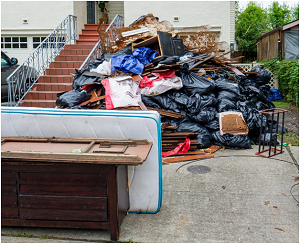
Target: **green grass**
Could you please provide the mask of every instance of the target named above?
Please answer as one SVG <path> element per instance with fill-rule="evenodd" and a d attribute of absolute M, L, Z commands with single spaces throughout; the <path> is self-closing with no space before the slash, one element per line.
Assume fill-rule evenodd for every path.
<path fill-rule="evenodd" d="M 299 107 L 283 101 L 276 101 L 278 102 L 273 102 L 277 109 L 278 108 L 285 109 L 293 113 L 295 113 L 295 116 L 299 116 Z M 299 146 L 299 136 L 295 134 L 287 133 L 283 135 L 283 143 L 287 143 L 287 145 L 295 146 Z"/>
<path fill-rule="evenodd" d="M 276 101 L 278 102 L 273 102 L 277 109 L 278 108 L 284 109 L 299 113 L 299 107 L 283 101 Z"/>
<path fill-rule="evenodd" d="M 289 133 L 287 133 L 283 135 L 283 143 L 287 143 L 287 145 L 295 146 L 299 146 L 299 137 L 298 139 L 297 135 Z"/>

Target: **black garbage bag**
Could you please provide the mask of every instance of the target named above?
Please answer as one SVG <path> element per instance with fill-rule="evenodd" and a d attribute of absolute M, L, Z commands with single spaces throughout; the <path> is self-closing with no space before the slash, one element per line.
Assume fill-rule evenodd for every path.
<path fill-rule="evenodd" d="M 228 91 L 233 93 L 237 95 L 238 97 L 240 94 L 239 85 L 240 84 L 231 82 L 226 79 L 218 78 L 220 79 L 215 80 L 215 87 L 217 91 Z"/>
<path fill-rule="evenodd" d="M 211 80 L 224 79 L 224 75 L 218 73 L 214 71 L 206 71 L 206 73 L 207 74 L 203 75 L 203 77 L 213 79 Z"/>
<path fill-rule="evenodd" d="M 72 86 L 74 90 L 78 89 L 83 86 L 91 84 L 100 84 L 101 79 L 97 76 L 86 76 L 82 74 L 87 71 L 88 71 L 88 69 L 80 70 L 75 69 L 76 72 L 73 78 L 73 82 Z"/>
<path fill-rule="evenodd" d="M 189 102 L 189 98 L 190 99 L 188 95 L 187 95 L 180 91 L 182 91 L 182 89 L 179 91 L 171 91 L 166 94 L 171 98 L 177 103 L 185 107 Z"/>
<path fill-rule="evenodd" d="M 97 59 L 91 60 L 88 64 L 88 68 L 87 68 L 88 70 L 93 69 L 95 69 L 106 60 L 106 61 L 109 61 L 109 59 L 107 60 L 104 58 L 104 54 L 103 53 L 99 56 L 101 57 L 95 58 Z"/>
<path fill-rule="evenodd" d="M 190 114 L 188 114 L 188 115 L 191 120 L 195 122 L 204 124 L 205 128 L 207 123 L 214 120 L 217 116 L 217 111 L 215 107 L 207 107 L 209 108 L 205 108 L 201 110 L 200 111 L 200 112 L 194 115 Z"/>
<path fill-rule="evenodd" d="M 267 127 L 268 120 L 266 115 L 264 114 L 259 113 L 256 107 L 250 107 L 254 104 L 250 102 L 242 102 L 238 101 L 237 104 L 238 109 L 242 112 L 243 116 L 244 119 L 249 129 L 249 131 L 260 131 L 260 127 L 263 126 L 264 129 L 266 125 Z"/>
<path fill-rule="evenodd" d="M 239 100 L 239 96 L 232 92 L 224 90 L 225 91 L 219 91 L 217 94 L 217 98 L 218 102 L 219 102 L 224 99 L 228 99 L 232 101 L 237 101 Z"/>
<path fill-rule="evenodd" d="M 260 91 L 261 91 L 261 93 L 267 97 L 269 97 L 273 95 L 273 93 L 271 92 L 269 84 L 265 84 L 267 85 L 263 85 L 259 87 Z"/>
<path fill-rule="evenodd" d="M 168 65 L 175 64 L 180 60 L 179 56 L 171 56 L 173 57 L 168 57 L 165 59 L 159 62 L 158 64 L 163 64 Z"/>
<path fill-rule="evenodd" d="M 190 96 L 196 93 L 203 95 L 211 93 L 215 88 L 214 83 L 208 79 L 207 79 L 196 74 L 195 73 L 188 70 L 188 66 L 187 64 L 183 64 L 180 69 L 180 72 L 184 90 L 186 94 Z"/>
<path fill-rule="evenodd" d="M 142 101 L 146 107 L 149 107 L 158 109 L 162 109 L 156 102 L 152 101 L 152 100 L 150 96 L 141 95 L 142 99 Z"/>
<path fill-rule="evenodd" d="M 213 143 L 214 144 L 222 146 L 225 146 L 226 148 L 237 149 L 249 149 L 253 148 L 251 146 L 252 141 L 251 140 L 248 136 L 239 135 L 225 134 L 222 136 L 220 135 L 220 131 L 215 131 L 211 133 L 211 139 Z"/>
<path fill-rule="evenodd" d="M 278 130 L 277 127 L 277 123 L 275 123 L 274 125 L 273 123 L 272 133 L 277 133 L 284 134 L 288 132 L 288 129 L 285 127 L 280 126 L 282 125 L 278 125 Z"/>
<path fill-rule="evenodd" d="M 56 101 L 56 106 L 63 107 L 72 107 L 81 103 L 88 100 L 89 99 L 91 95 L 90 94 L 85 92 L 85 91 L 76 90 L 72 90 L 65 93 L 58 97 L 58 98 Z"/>
<path fill-rule="evenodd" d="M 189 118 L 184 118 L 178 126 L 175 132 L 190 132 L 199 133 L 197 137 L 197 140 L 199 144 L 196 146 L 199 148 L 207 148 L 211 146 L 210 138 L 210 134 L 208 130 L 203 126 L 197 123 L 192 122 Z"/>
<path fill-rule="evenodd" d="M 260 67 L 261 66 L 256 66 L 251 69 L 251 72 L 255 72 L 260 73 L 260 75 L 256 75 L 255 77 L 255 81 L 259 86 L 263 85 L 268 84 L 271 78 L 271 75 L 269 71 Z"/>
<path fill-rule="evenodd" d="M 257 93 L 256 96 L 258 100 L 259 101 L 264 102 L 262 103 L 268 104 L 269 100 L 266 96 L 260 93 Z"/>
<path fill-rule="evenodd" d="M 217 110 L 220 114 L 220 112 L 232 111 L 236 111 L 237 109 L 236 102 L 230 101 L 232 100 L 224 99 L 220 101 L 218 105 Z"/>
<path fill-rule="evenodd" d="M 220 129 L 219 126 L 219 119 L 217 119 L 219 118 L 215 119 L 203 125 L 210 131 L 215 131 Z"/>
<path fill-rule="evenodd" d="M 218 101 L 214 93 L 213 93 L 206 95 L 202 95 L 201 98 L 201 108 L 204 109 L 208 107 L 216 107 L 218 103 Z"/>
<path fill-rule="evenodd" d="M 109 61 L 113 56 L 128 55 L 132 55 L 132 45 L 130 44 L 128 45 L 122 49 L 116 52 L 111 54 L 107 53 L 102 53 L 101 56 L 104 60 Z"/>
<path fill-rule="evenodd" d="M 259 100 L 256 104 L 256 109 L 260 111 L 261 110 L 269 109 L 268 105 L 267 105 L 264 103 L 260 101 Z"/>
<path fill-rule="evenodd" d="M 265 134 L 261 134 L 260 138 L 260 142 L 263 144 L 264 142 L 264 145 L 270 145 L 272 143 L 271 147 L 272 146 L 274 146 L 279 144 L 280 143 L 276 140 L 277 138 L 276 133 L 267 133 Z"/>
<path fill-rule="evenodd" d="M 185 107 L 182 105 L 176 102 L 173 95 L 173 91 L 171 90 L 156 96 L 149 96 L 147 99 L 146 96 L 142 95 L 142 101 L 144 102 L 145 106 L 154 107 L 154 108 L 166 110 L 175 112 L 180 113 Z M 155 104 L 156 104 L 156 106 L 152 106 Z"/>
<path fill-rule="evenodd" d="M 180 102 L 182 105 L 186 106 L 187 113 L 188 113 L 191 115 L 197 114 L 202 110 L 204 110 L 210 107 L 214 107 L 219 103 L 212 92 L 210 95 L 206 95 L 200 96 L 199 94 L 195 94 L 189 97 L 187 96 L 186 95 L 185 99 L 181 99 L 185 102 Z M 178 101 L 179 100 L 175 99 L 176 102 L 178 102 Z"/>

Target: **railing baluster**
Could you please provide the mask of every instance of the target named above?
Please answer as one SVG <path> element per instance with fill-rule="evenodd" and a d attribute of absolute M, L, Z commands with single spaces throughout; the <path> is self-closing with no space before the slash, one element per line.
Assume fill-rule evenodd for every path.
<path fill-rule="evenodd" d="M 101 53 L 101 40 L 100 38 L 88 56 L 83 63 L 79 69 L 79 70 L 86 69 L 88 66 L 89 62 L 100 57 Z M 123 18 L 122 16 L 116 15 L 113 20 L 109 26 L 105 31 L 106 32 L 113 28 L 119 28 L 123 26 Z M 114 38 L 109 35 L 108 40 Z"/>
<path fill-rule="evenodd" d="M 41 75 L 46 75 L 46 70 L 66 44 L 66 42 L 71 42 L 71 34 L 69 41 L 67 37 L 67 33 L 77 33 L 77 25 L 72 23 L 74 23 L 77 21 L 77 17 L 69 15 L 41 42 L 41 43 L 17 69 L 5 80 L 8 84 L 8 106 L 18 106 L 21 101 L 36 82 Z M 29 87 L 26 86 L 26 81 L 29 80 Z M 76 41 L 77 35 L 74 35 L 74 41 Z"/>

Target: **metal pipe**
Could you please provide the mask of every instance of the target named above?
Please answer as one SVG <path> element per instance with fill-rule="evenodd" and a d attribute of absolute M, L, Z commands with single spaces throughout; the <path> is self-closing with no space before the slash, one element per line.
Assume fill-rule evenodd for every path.
<path fill-rule="evenodd" d="M 272 133 L 273 125 L 274 113 L 272 113 L 272 118 L 271 122 L 272 120 L 271 125 L 269 131 L 270 136 L 269 145 L 269 158 L 271 154 L 272 142 Z"/>
<path fill-rule="evenodd" d="M 277 136 L 278 132 L 279 120 L 279 112 L 277 115 L 277 124 L 276 128 L 275 141 L 274 151 L 276 154 L 277 144 Z M 282 129 L 283 131 L 283 128 Z"/>
<path fill-rule="evenodd" d="M 259 152 L 261 152 L 261 143 L 262 145 L 261 141 L 262 137 L 261 139 L 262 134 L 263 120 L 263 115 L 264 114 L 260 113 L 261 117 L 261 124 L 260 128 L 260 132 L 259 136 L 260 134 L 259 143 Z"/>
<path fill-rule="evenodd" d="M 282 151 L 283 147 L 283 132 L 281 135 L 281 152 L 280 150 L 281 154 L 283 150 Z M 284 127 L 284 120 L 285 112 L 281 113 L 283 114 L 282 119 L 282 131 Z"/>

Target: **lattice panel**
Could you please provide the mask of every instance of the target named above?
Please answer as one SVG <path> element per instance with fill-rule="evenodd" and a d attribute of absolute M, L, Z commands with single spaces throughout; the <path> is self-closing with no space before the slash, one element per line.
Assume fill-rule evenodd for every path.
<path fill-rule="evenodd" d="M 253 67 L 259 65 L 259 66 L 263 64 L 253 63 L 255 64 L 249 63 L 251 64 L 234 64 L 234 66 L 239 67 L 241 67 L 244 71 L 245 72 L 250 72 Z M 278 89 L 278 81 L 274 74 L 268 69 L 265 69 L 269 71 L 271 75 L 271 80 L 270 78 L 269 84 L 270 88 L 273 88 Z"/>
<path fill-rule="evenodd" d="M 253 67 L 252 64 L 234 64 L 234 66 L 239 67 L 241 67 L 244 71 L 245 72 L 250 72 L 250 71 L 252 68 Z"/>

